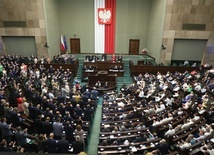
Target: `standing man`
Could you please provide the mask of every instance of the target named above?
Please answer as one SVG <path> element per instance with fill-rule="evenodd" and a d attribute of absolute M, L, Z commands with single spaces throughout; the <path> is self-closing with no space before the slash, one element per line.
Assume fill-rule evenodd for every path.
<path fill-rule="evenodd" d="M 98 92 L 96 89 L 96 88 L 95 86 L 91 92 L 91 99 L 96 101 L 97 100 Z"/>

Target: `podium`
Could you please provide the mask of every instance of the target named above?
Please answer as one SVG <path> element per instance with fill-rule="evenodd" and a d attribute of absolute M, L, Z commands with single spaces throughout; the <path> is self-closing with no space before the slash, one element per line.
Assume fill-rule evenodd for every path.
<path fill-rule="evenodd" d="M 113 74 L 109 75 L 108 72 L 109 71 L 102 70 L 101 71 L 97 71 L 99 72 L 95 75 L 89 75 L 88 78 L 88 85 L 91 89 L 92 88 L 95 86 L 96 82 L 100 81 L 101 83 L 101 87 L 97 88 L 98 91 L 103 93 L 103 91 L 113 90 L 116 89 L 117 84 L 116 83 L 116 79 L 117 75 Z M 104 86 L 107 81 L 108 83 L 109 88 L 108 86 L 108 88 L 104 88 Z"/>

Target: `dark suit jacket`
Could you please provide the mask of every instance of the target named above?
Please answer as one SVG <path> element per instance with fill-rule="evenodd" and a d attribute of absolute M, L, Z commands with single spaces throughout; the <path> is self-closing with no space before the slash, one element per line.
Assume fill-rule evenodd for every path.
<path fill-rule="evenodd" d="M 73 134 L 74 130 L 72 126 L 70 125 L 65 125 L 64 130 L 66 135 L 66 139 L 70 142 L 68 143 L 72 143 L 74 140 L 74 135 Z"/>
<path fill-rule="evenodd" d="M 9 125 L 6 123 L 4 122 L 0 124 L 1 132 L 2 130 L 2 135 L 3 137 L 10 136 L 11 136 L 12 133 L 11 132 Z"/>
<path fill-rule="evenodd" d="M 15 134 L 17 145 L 23 146 L 27 144 L 27 140 L 26 139 L 27 137 L 27 133 L 21 132 L 23 131 L 17 131 Z"/>
<path fill-rule="evenodd" d="M 96 100 L 98 95 L 98 91 L 96 90 L 92 90 L 91 93 L 91 98 L 92 100 Z"/>
<path fill-rule="evenodd" d="M 76 141 L 72 144 L 73 148 L 73 153 L 76 154 L 80 153 L 80 152 L 84 151 L 84 144 L 78 141 Z"/>
<path fill-rule="evenodd" d="M 43 122 L 42 123 L 42 128 L 43 134 L 50 135 L 50 134 L 52 131 L 53 130 L 52 123 L 46 122 L 47 121 Z"/>
<path fill-rule="evenodd" d="M 158 149 L 159 149 L 162 154 L 168 154 L 169 153 L 168 149 L 169 151 L 169 145 L 166 143 L 162 143 L 164 144 L 159 144 L 155 147 Z"/>
<path fill-rule="evenodd" d="M 67 140 L 61 139 L 63 140 L 59 140 L 58 143 L 58 152 L 61 153 L 68 153 L 69 145 L 69 144 L 68 140 Z"/>
<path fill-rule="evenodd" d="M 57 153 L 57 141 L 54 139 L 47 139 L 45 143 L 46 148 L 45 146 L 46 149 L 44 150 L 49 153 Z"/>

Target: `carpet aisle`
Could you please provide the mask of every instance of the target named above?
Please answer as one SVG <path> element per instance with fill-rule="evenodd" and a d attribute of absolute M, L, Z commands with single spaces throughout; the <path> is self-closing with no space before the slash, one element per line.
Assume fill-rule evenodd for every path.
<path fill-rule="evenodd" d="M 103 97 L 100 97 L 98 103 L 95 113 L 93 123 L 92 125 L 90 137 L 88 143 L 88 147 L 86 149 L 87 154 L 90 155 L 96 155 L 98 151 L 99 138 L 100 130 L 101 115 L 102 113 L 102 105 Z"/>

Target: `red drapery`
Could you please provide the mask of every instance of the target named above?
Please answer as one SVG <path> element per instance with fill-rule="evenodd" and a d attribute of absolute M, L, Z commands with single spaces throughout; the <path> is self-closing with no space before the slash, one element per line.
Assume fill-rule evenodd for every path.
<path fill-rule="evenodd" d="M 116 0 L 105 0 L 105 8 L 111 8 L 112 12 L 111 20 L 111 24 L 106 24 L 105 27 L 105 53 L 108 54 L 113 54 L 115 49 L 115 25 L 116 19 L 115 21 L 116 15 Z"/>

